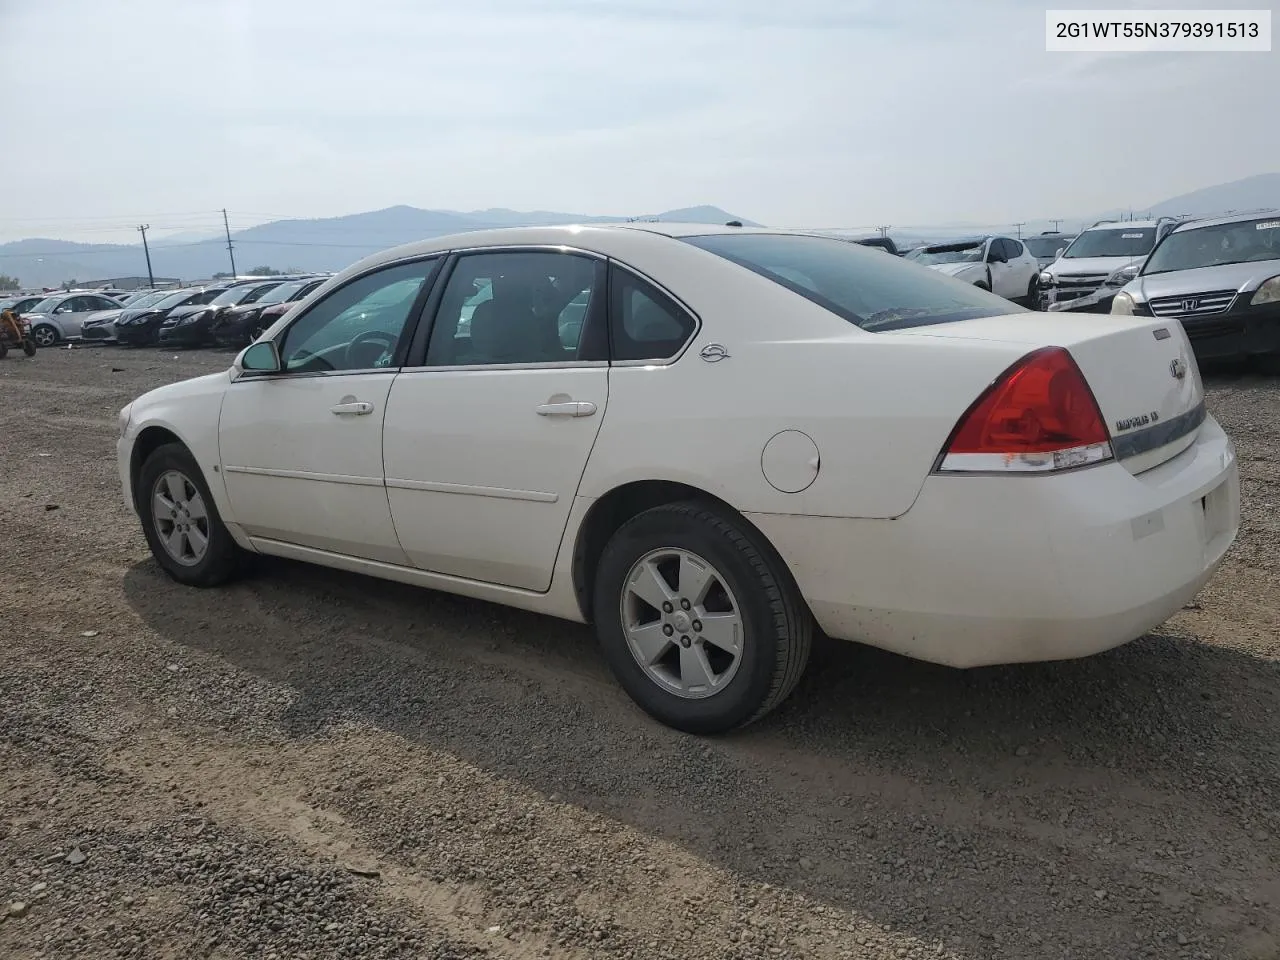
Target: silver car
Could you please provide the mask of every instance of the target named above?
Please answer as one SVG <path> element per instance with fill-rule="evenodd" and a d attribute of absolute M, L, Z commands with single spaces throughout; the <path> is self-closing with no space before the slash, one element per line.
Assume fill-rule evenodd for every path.
<path fill-rule="evenodd" d="M 123 304 L 104 311 L 95 312 L 86 318 L 81 328 L 81 338 L 85 341 L 112 342 L 117 339 L 117 321 L 125 309 L 139 309 L 148 307 L 171 295 L 173 290 L 164 289 L 153 291 L 146 291 L 127 298 Z"/>
<path fill-rule="evenodd" d="M 116 301 L 101 294 L 85 293 L 64 293 L 46 297 L 23 316 L 31 323 L 31 335 L 38 347 L 46 348 L 63 340 L 80 338 L 82 325 L 91 314 L 105 310 L 119 309 L 121 305 Z"/>

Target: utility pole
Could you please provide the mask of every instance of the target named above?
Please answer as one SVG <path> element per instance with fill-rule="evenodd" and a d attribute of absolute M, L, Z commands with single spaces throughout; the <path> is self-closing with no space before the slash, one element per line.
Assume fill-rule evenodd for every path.
<path fill-rule="evenodd" d="M 1051 219 L 1050 221 L 1053 225 L 1054 231 L 1055 233 L 1060 232 L 1060 225 L 1062 221 L 1059 219 Z"/>
<path fill-rule="evenodd" d="M 890 229 L 892 225 L 881 225 L 876 227 L 882 237 L 887 237 L 888 230 Z"/>
<path fill-rule="evenodd" d="M 146 232 L 150 227 L 150 225 L 141 225 L 136 228 L 141 234 L 147 266 L 149 287 L 154 288 L 154 280 L 151 262 L 149 254 L 149 248 L 147 243 Z"/>
<path fill-rule="evenodd" d="M 226 244 L 230 259 L 231 273 L 232 280 L 236 278 L 236 268 L 234 259 L 233 246 L 230 236 L 228 219 L 226 209 L 222 208 L 222 213 L 224 221 L 224 229 L 226 237 Z"/>
<path fill-rule="evenodd" d="M 1022 228 L 1025 224 L 1025 222 L 1018 222 L 1013 224 L 1017 231 L 1017 237 L 1020 241 L 1022 237 Z"/>

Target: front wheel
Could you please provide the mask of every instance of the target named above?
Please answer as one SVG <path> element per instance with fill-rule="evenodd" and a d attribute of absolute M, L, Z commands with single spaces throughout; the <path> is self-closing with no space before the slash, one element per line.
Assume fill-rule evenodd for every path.
<path fill-rule="evenodd" d="M 50 347 L 58 342 L 60 336 L 56 328 L 49 324 L 38 324 L 31 330 L 31 338 L 37 346 L 44 348 Z"/>
<path fill-rule="evenodd" d="M 1038 277 L 1033 276 L 1029 283 L 1026 297 L 1027 301 L 1027 305 L 1030 309 L 1039 311 L 1041 307 L 1040 300 L 1040 287 Z"/>
<path fill-rule="evenodd" d="M 637 704 L 662 723 L 690 733 L 719 733 L 750 723 L 777 707 L 794 690 L 808 659 L 812 638 L 812 617 L 785 567 L 755 532 L 739 519 L 700 503 L 680 502 L 653 508 L 629 520 L 610 539 L 599 562 L 594 594 L 594 618 L 603 653 L 618 681 Z"/>
<path fill-rule="evenodd" d="M 232 579 L 242 568 L 243 555 L 223 523 L 197 463 L 187 449 L 179 444 L 165 444 L 153 451 L 144 462 L 136 480 L 135 499 L 146 539 L 155 559 L 172 578 L 187 585 L 206 587 L 215 586 Z"/>
<path fill-rule="evenodd" d="M 23 340 L 22 347 L 23 353 L 28 357 L 34 357 L 37 350 L 36 344 L 32 339 L 28 338 Z"/>

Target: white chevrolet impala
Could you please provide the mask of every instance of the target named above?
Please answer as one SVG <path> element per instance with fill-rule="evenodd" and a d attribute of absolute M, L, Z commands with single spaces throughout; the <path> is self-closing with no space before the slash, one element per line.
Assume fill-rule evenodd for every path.
<path fill-rule="evenodd" d="M 803 673 L 814 630 L 953 667 L 1084 657 L 1135 639 L 1177 611 L 1210 578 L 1239 529 L 1239 484 L 1233 444 L 1206 410 L 1198 368 L 1180 324 L 1159 318 L 1034 313 L 938 272 L 835 239 L 766 229 L 651 224 L 511 229 L 442 238 L 373 255 L 326 282 L 242 352 L 228 371 L 152 390 L 120 411 L 119 475 L 157 561 L 178 582 L 206 588 L 229 580 L 253 553 L 292 558 L 593 623 L 609 666 L 632 698 L 660 721 L 691 732 L 718 732 L 756 719 L 785 699 Z"/>

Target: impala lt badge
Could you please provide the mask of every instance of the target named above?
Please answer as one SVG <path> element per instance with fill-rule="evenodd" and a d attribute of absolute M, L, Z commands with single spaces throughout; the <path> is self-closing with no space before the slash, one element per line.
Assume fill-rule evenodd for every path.
<path fill-rule="evenodd" d="M 1175 358 L 1170 365 L 1170 371 L 1173 377 L 1178 380 L 1182 380 L 1186 377 L 1188 369 L 1187 363 L 1182 358 Z"/>

